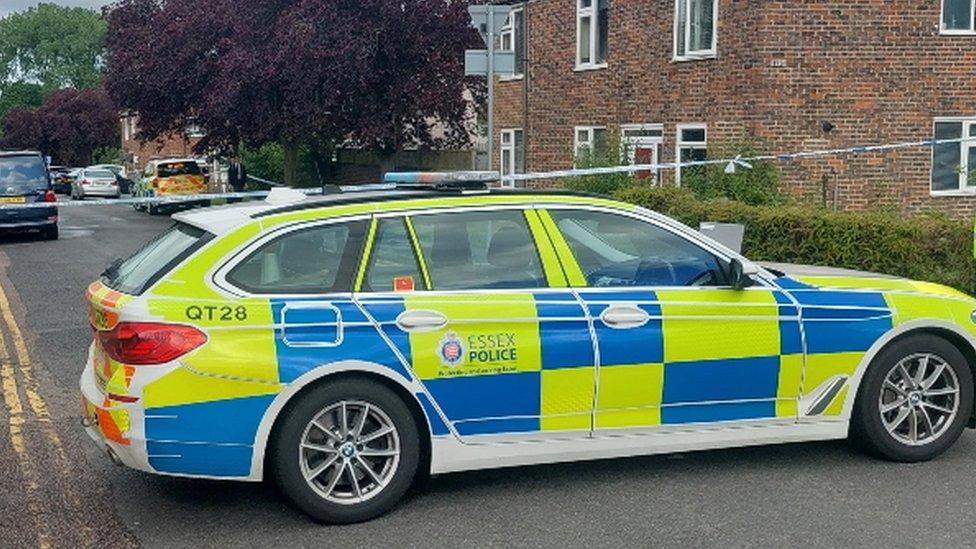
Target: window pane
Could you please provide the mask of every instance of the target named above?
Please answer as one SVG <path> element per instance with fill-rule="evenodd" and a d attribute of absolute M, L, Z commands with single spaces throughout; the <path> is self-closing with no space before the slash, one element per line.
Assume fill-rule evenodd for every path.
<path fill-rule="evenodd" d="M 597 16 L 597 44 L 596 63 L 605 63 L 607 59 L 608 45 L 609 13 L 609 6 L 610 0 L 599 0 L 599 10 Z"/>
<path fill-rule="evenodd" d="M 595 128 L 593 131 L 593 151 L 594 155 L 600 158 L 605 158 L 608 153 L 608 134 L 606 128 Z"/>
<path fill-rule="evenodd" d="M 568 211 L 551 211 L 552 216 L 569 245 L 587 280 L 590 287 L 645 286 L 714 286 L 726 284 L 725 272 L 715 256 L 683 238 L 652 224 L 628 217 L 600 212 Z"/>
<path fill-rule="evenodd" d="M 398 288 L 408 288 L 423 289 L 422 279 L 404 221 L 398 218 L 396 219 L 381 219 L 379 222 L 366 276 L 362 291 L 391 292 Z"/>
<path fill-rule="evenodd" d="M 703 128 L 689 128 L 681 130 L 681 141 L 686 143 L 689 142 L 706 142 L 706 130 Z"/>
<path fill-rule="evenodd" d="M 365 222 L 356 222 L 318 227 L 290 232 L 264 245 L 231 271 L 227 276 L 227 280 L 240 288 L 253 293 L 319 293 L 351 291 L 353 273 L 355 269 Z"/>
<path fill-rule="evenodd" d="M 579 57 L 580 63 L 591 63 L 590 49 L 591 23 L 591 18 L 588 16 L 580 19 L 579 35 L 578 39 L 579 49 Z"/>
<path fill-rule="evenodd" d="M 972 146 L 968 148 L 968 164 L 967 168 L 968 172 L 966 175 L 966 185 L 969 186 L 976 187 L 976 146 Z"/>
<path fill-rule="evenodd" d="M 524 11 L 518 11 L 514 13 L 514 31 L 513 35 L 515 58 L 515 74 L 524 74 L 524 63 L 525 51 L 524 46 L 525 38 Z"/>
<path fill-rule="evenodd" d="M 943 0 L 943 19 L 945 28 L 951 30 L 971 30 L 973 27 L 973 11 L 972 0 Z"/>
<path fill-rule="evenodd" d="M 181 257 L 185 257 L 202 243 L 206 233 L 202 230 L 179 222 L 157 237 L 113 268 L 107 269 L 103 282 L 112 289 L 127 294 L 140 294 L 159 276 L 162 270 Z"/>
<path fill-rule="evenodd" d="M 518 130 L 514 132 L 514 163 L 513 167 L 515 173 L 525 173 L 525 153 L 524 134 L 522 130 Z"/>
<path fill-rule="evenodd" d="M 501 169 L 503 174 L 508 174 L 512 173 L 512 153 L 510 149 L 503 149 L 501 155 Z"/>
<path fill-rule="evenodd" d="M 710 50 L 712 46 L 712 41 L 714 8 L 714 4 L 713 0 L 689 0 L 690 34 L 690 42 L 689 46 L 692 51 Z"/>
<path fill-rule="evenodd" d="M 523 213 L 519 211 L 495 211 L 491 212 L 471 212 L 420 216 L 413 218 L 413 223 L 422 247 L 434 290 L 503 289 L 544 287 L 545 282 L 538 254 Z"/>
<path fill-rule="evenodd" d="M 687 21 L 687 4 L 688 0 L 678 0 L 676 17 L 677 19 L 675 40 L 676 42 L 676 52 L 678 56 L 682 56 L 686 54 L 685 44 L 686 36 L 685 32 Z"/>
<path fill-rule="evenodd" d="M 962 159 L 962 146 L 957 143 L 937 144 L 933 149 L 932 191 L 958 190 L 960 181 L 960 170 Z M 957 139 L 962 136 L 963 124 L 959 122 L 940 122 L 935 124 L 935 139 Z"/>

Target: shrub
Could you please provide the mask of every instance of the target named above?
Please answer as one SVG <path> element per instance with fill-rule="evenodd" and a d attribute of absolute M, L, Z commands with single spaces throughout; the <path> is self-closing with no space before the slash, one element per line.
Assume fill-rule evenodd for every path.
<path fill-rule="evenodd" d="M 615 173 L 602 175 L 573 177 L 565 180 L 564 184 L 567 189 L 598 194 L 610 195 L 634 184 L 635 180 L 630 173 Z M 621 147 L 619 142 L 613 141 L 601 146 L 602 152 L 585 151 L 576 155 L 575 167 L 582 169 L 625 165 L 629 163 L 627 152 Z"/>
<path fill-rule="evenodd" d="M 697 197 L 707 200 L 719 198 L 725 198 L 755 205 L 766 204 L 782 204 L 785 200 L 779 189 L 779 172 L 775 164 L 769 161 L 750 162 L 751 168 L 736 166 L 734 173 L 725 173 L 727 165 L 719 164 L 698 167 L 684 168 L 682 175 L 682 186 L 691 190 Z M 709 158 L 730 159 L 739 156 L 746 158 L 762 154 L 758 145 L 750 141 L 732 142 L 709 152 Z"/>
<path fill-rule="evenodd" d="M 970 221 L 936 216 L 906 217 L 884 212 L 829 212 L 821 209 L 798 205 L 757 206 L 729 200 L 700 200 L 688 189 L 671 187 L 635 187 L 619 190 L 618 198 L 665 214 L 695 228 L 703 221 L 738 223 L 746 225 L 743 253 L 754 260 L 830 266 L 881 273 L 946 284 L 971 294 L 976 293 L 976 263 L 973 258 L 973 229 Z"/>

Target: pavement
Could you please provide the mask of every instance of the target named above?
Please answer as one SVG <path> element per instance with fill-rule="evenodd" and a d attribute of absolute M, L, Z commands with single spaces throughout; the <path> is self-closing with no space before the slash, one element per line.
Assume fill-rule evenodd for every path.
<path fill-rule="evenodd" d="M 790 545 L 814 547 L 976 547 L 976 434 L 970 430 L 943 457 L 926 464 L 893 464 L 866 457 L 843 442 L 800 444 L 454 474 L 434 478 L 388 515 L 365 524 L 340 527 L 319 526 L 287 505 L 271 484 L 186 480 L 148 475 L 112 465 L 80 429 L 77 383 L 91 336 L 83 300 L 84 289 L 112 259 L 129 253 L 169 225 L 169 220 L 118 206 L 62 209 L 62 240 L 51 242 L 29 237 L 0 238 L 0 375 L 4 401 L 0 414 L 0 547 L 267 547 L 271 546 L 526 547 L 702 547 L 780 547 Z"/>

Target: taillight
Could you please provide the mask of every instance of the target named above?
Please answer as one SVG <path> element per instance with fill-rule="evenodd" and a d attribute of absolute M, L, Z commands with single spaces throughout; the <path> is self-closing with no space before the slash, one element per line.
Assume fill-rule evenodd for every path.
<path fill-rule="evenodd" d="M 80 183 L 83 186 L 87 186 L 91 185 L 91 181 L 87 179 L 82 179 Z"/>
<path fill-rule="evenodd" d="M 44 196 L 44 202 L 49 203 L 53 203 L 57 201 L 57 199 L 56 194 L 51 190 L 47 190 Z"/>
<path fill-rule="evenodd" d="M 180 357 L 203 345 L 208 340 L 204 333 L 190 326 L 176 324 L 124 322 L 116 325 L 111 331 L 96 331 L 97 340 L 104 351 L 115 361 L 130 365 L 155 365 L 167 363 Z"/>

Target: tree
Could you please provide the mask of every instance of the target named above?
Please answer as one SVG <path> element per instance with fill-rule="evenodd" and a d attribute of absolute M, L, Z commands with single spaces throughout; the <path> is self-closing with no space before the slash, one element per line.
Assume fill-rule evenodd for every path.
<path fill-rule="evenodd" d="M 428 147 L 464 146 L 469 141 L 470 104 L 463 98 L 466 88 L 480 98 L 481 89 L 463 77 L 464 50 L 480 43 L 476 33 L 468 25 L 467 0 L 303 0 L 123 0 L 108 12 L 109 29 L 106 89 L 119 106 L 139 112 L 141 137 L 148 140 L 182 130 L 191 119 L 207 132 L 199 148 L 233 149 L 243 144 L 253 147 L 279 142 L 283 152 L 285 183 L 293 184 L 300 145 L 315 143 L 315 150 L 327 151 L 344 142 L 394 152 L 406 144 Z"/>
<path fill-rule="evenodd" d="M 41 85 L 27 82 L 17 81 L 0 83 L 0 123 L 4 120 L 7 114 L 11 111 L 17 108 L 36 108 L 42 104 L 44 97 L 44 91 Z"/>
<path fill-rule="evenodd" d="M 66 89 L 54 92 L 36 109 L 15 109 L 9 113 L 4 123 L 4 137 L 0 142 L 0 146 L 10 148 L 37 149 L 54 158 L 56 162 L 69 165 L 86 165 L 92 162 L 95 151 L 116 145 L 118 140 L 118 111 L 103 89 L 90 89 L 82 90 Z"/>
<path fill-rule="evenodd" d="M 82 88 L 99 86 L 101 79 L 100 71 L 103 59 L 105 34 L 108 25 L 98 12 L 81 8 L 70 8 L 48 3 L 44 3 L 22 12 L 14 13 L 0 20 L 0 72 L 7 75 L 9 80 L 17 80 L 41 85 L 45 91 L 66 87 Z"/>

